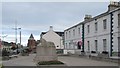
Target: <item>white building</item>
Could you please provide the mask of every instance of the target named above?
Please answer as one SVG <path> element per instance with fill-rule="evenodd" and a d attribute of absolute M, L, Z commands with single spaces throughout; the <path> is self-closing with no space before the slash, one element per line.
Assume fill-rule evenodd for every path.
<path fill-rule="evenodd" d="M 63 40 L 64 32 L 59 32 L 53 31 L 53 27 L 51 25 L 50 28 L 48 32 L 42 32 L 41 34 L 41 38 L 45 39 L 47 41 L 53 42 L 55 45 L 56 49 L 60 54 L 62 52 L 63 53 L 64 46 L 63 43 L 64 45 Z"/>
<path fill-rule="evenodd" d="M 94 51 L 95 53 L 96 51 L 96 54 L 100 53 L 105 52 L 105 51 L 109 53 L 110 57 L 111 56 L 113 55 L 114 57 L 116 52 L 117 54 L 118 50 L 118 32 L 119 34 L 118 27 L 119 29 L 118 24 L 119 23 L 118 20 L 120 17 L 118 17 L 120 13 L 120 9 L 117 5 L 119 4 L 114 3 L 112 4 L 110 4 L 107 12 L 106 12 L 95 17 L 90 19 L 91 20 L 87 20 L 87 21 L 84 26 L 86 27 L 84 27 L 85 31 L 85 34 L 84 32 L 85 36 L 84 38 L 85 42 L 84 43 L 85 51 L 90 52 Z M 113 16 L 110 15 L 113 14 Z"/>
<path fill-rule="evenodd" d="M 74 26 L 70 28 L 65 30 L 65 44 L 67 51 L 68 52 L 73 49 L 74 55 L 75 54 L 75 50 L 72 48 L 71 50 L 70 46 L 71 47 L 76 45 L 72 45 L 69 43 L 72 39 L 72 41 L 77 41 L 81 39 L 81 35 L 78 36 L 77 33 L 78 35 L 77 30 L 79 33 L 79 29 L 76 28 L 80 26 L 82 27 L 80 31 L 82 35 L 82 51 L 85 51 L 85 53 L 89 53 L 92 54 L 92 52 L 95 52 L 96 54 L 104 52 L 108 52 L 109 56 L 117 56 L 119 45 L 120 47 L 120 3 L 118 2 L 115 2 L 111 3 L 108 7 L 108 11 L 97 16 L 92 18 L 92 16 L 90 15 L 86 15 L 83 22 L 81 22 L 81 23 Z M 72 36 L 71 34 L 74 34 L 74 31 L 76 31 L 76 36 Z M 69 35 L 69 31 L 71 31 L 70 33 Z M 71 30 L 76 29 L 73 31 Z"/>
<path fill-rule="evenodd" d="M 69 28 L 64 31 L 65 37 L 65 43 L 64 54 L 71 53 L 72 54 L 76 53 L 79 54 L 82 49 L 80 44 L 82 40 L 82 24 L 78 24 L 74 26 Z"/>

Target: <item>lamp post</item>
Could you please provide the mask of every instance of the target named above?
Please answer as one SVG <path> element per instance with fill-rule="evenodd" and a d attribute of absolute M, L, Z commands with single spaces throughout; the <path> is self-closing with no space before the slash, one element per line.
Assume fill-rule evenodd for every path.
<path fill-rule="evenodd" d="M 17 39 L 17 30 L 19 29 L 20 30 L 22 28 L 18 28 L 17 25 L 17 20 L 15 23 L 15 28 L 13 28 L 15 31 L 15 43 L 17 46 L 17 53 L 18 55 L 18 50 Z M 20 46 L 21 44 L 21 30 L 20 32 Z"/>
<path fill-rule="evenodd" d="M 21 45 L 21 28 L 17 28 L 20 30 L 20 47 Z M 21 52 L 21 51 L 20 50 L 20 52 Z"/>
<path fill-rule="evenodd" d="M 21 44 L 21 28 L 17 28 L 20 30 L 20 46 Z"/>
<path fill-rule="evenodd" d="M 18 27 L 15 28 L 16 34 L 16 41 L 17 49 L 17 53 L 18 55 L 18 50 L 19 48 L 17 44 L 17 30 L 19 29 L 20 31 L 20 46 L 21 44 L 21 28 L 17 28 Z"/>

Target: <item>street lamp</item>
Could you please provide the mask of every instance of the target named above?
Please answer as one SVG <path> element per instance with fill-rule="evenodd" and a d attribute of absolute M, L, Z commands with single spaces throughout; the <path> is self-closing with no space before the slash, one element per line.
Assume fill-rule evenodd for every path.
<path fill-rule="evenodd" d="M 17 22 L 15 22 L 15 28 L 13 28 L 15 31 L 15 43 L 17 46 L 17 53 L 18 55 L 18 50 L 17 39 L 17 30 L 20 29 L 18 30 L 22 29 L 17 27 Z M 20 32 L 20 46 L 21 44 L 21 30 Z"/>
<path fill-rule="evenodd" d="M 20 30 L 20 47 L 21 45 L 21 28 L 17 28 Z M 20 52 L 21 52 L 21 51 L 20 50 Z"/>
<path fill-rule="evenodd" d="M 20 44 L 21 46 L 21 28 L 17 28 L 20 30 L 19 34 L 20 32 Z"/>
<path fill-rule="evenodd" d="M 17 39 L 17 30 L 19 29 L 20 31 L 20 46 L 21 44 L 21 28 L 16 28 L 18 27 L 15 28 L 16 36 L 16 42 L 15 42 L 17 46 L 17 53 L 18 55 L 18 50 Z"/>

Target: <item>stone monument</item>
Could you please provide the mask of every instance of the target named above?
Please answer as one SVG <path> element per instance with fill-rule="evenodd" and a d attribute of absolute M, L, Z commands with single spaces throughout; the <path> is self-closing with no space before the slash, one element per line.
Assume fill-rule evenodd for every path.
<path fill-rule="evenodd" d="M 48 61 L 56 61 L 57 59 L 56 49 L 54 43 L 52 42 L 48 42 L 44 39 L 41 38 L 40 42 L 37 46 L 36 53 L 36 55 L 34 59 L 35 62 Z"/>

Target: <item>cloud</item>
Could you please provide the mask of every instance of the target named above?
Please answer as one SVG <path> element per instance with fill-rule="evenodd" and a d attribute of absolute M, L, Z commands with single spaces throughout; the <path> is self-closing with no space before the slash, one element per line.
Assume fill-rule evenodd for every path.
<path fill-rule="evenodd" d="M 109 2 L 110 0 L 2 0 L 2 2 Z M 118 0 L 111 0 L 113 1 L 120 1 Z"/>
<path fill-rule="evenodd" d="M 22 35 L 27 35 L 27 37 L 32 33 L 36 36 L 39 36 L 42 31 L 47 31 L 49 30 L 49 26 L 51 25 L 53 26 L 55 31 L 64 31 L 65 29 L 70 27 L 79 22 L 83 21 L 85 13 L 86 14 L 90 14 L 94 16 L 95 16 L 100 13 L 107 11 L 108 2 L 3 2 L 2 5 L 2 29 L 4 33 L 5 34 L 14 35 L 15 33 L 15 31 L 11 29 L 15 27 L 15 22 L 17 19 L 17 25 L 18 29 L 20 26 L 22 33 Z M 29 39 L 27 38 L 25 37 L 24 39 Z M 22 42 L 24 42 L 23 40 Z M 19 31 L 18 32 L 19 34 Z"/>

